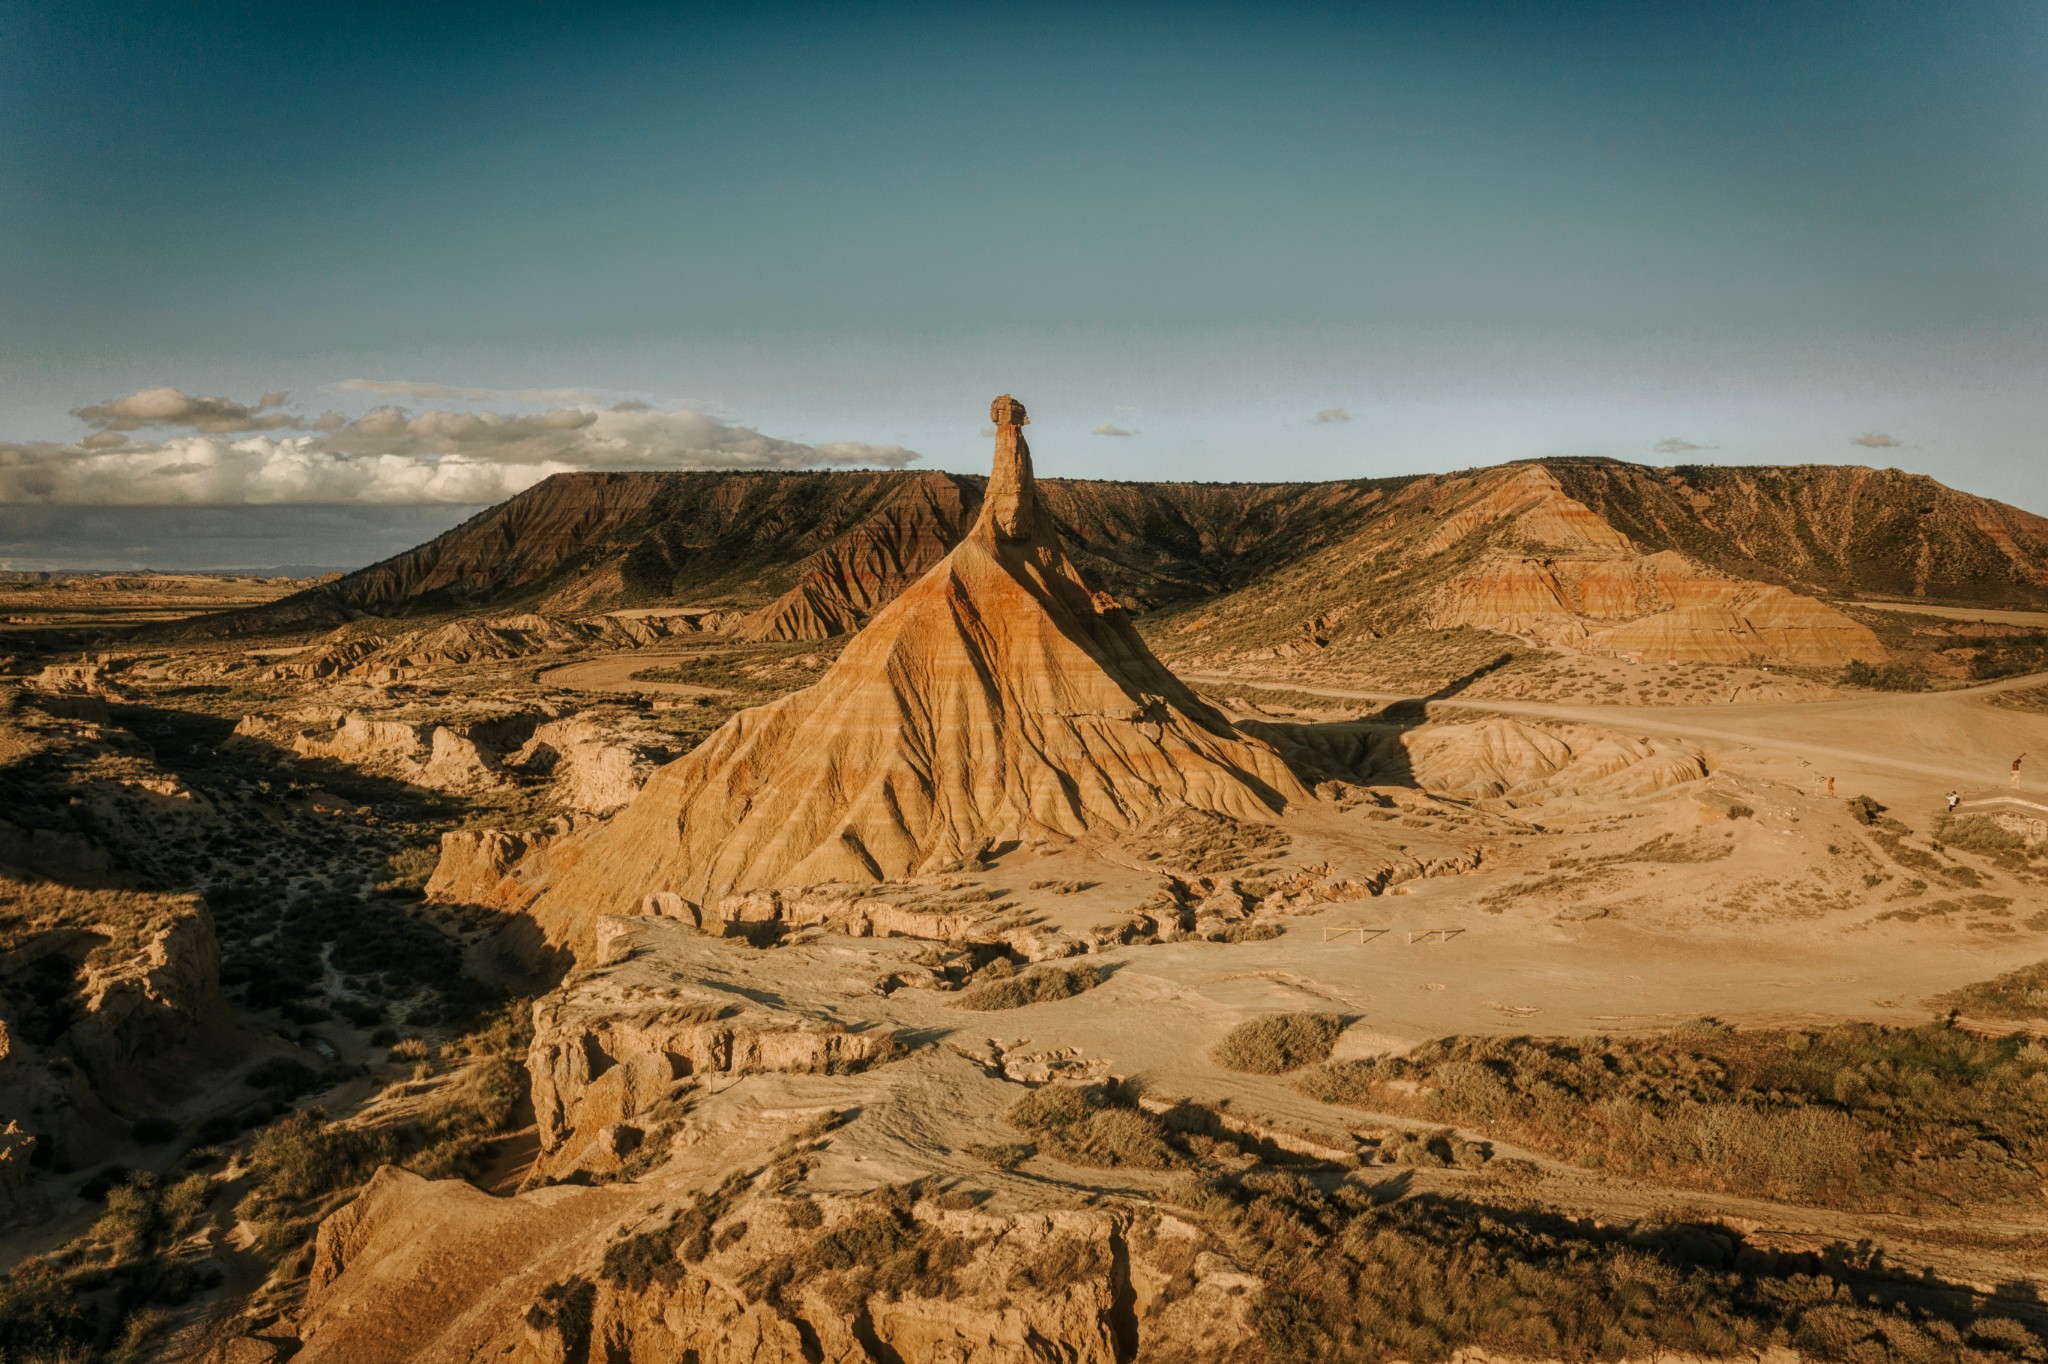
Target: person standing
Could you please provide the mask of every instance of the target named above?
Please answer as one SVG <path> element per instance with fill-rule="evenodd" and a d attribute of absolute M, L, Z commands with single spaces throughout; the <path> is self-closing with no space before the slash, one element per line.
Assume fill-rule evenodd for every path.
<path fill-rule="evenodd" d="M 2019 789 L 2022 764 L 2025 754 L 2023 753 L 2013 760 L 2010 771 L 2010 778 L 2012 789 Z"/>
<path fill-rule="evenodd" d="M 1958 792 L 1952 789 L 1946 796 L 1946 806 L 1948 814 L 1953 815 L 1960 802 L 1960 796 Z"/>

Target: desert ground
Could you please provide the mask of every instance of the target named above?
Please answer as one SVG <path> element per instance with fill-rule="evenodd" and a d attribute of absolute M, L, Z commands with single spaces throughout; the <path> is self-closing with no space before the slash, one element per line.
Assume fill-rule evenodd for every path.
<path fill-rule="evenodd" d="M 1631 570 L 1681 601 L 1608 639 L 1511 600 L 1479 636 L 1478 561 L 1465 551 L 1442 618 L 1343 638 L 1325 617 L 1223 649 L 1194 608 L 1129 613 L 1067 559 L 1023 454 L 978 513 L 845 628 L 790 638 L 788 602 L 489 615 L 215 631 L 216 615 L 304 585 L 132 580 L 22 589 L 5 629 L 0 1000 L 0 1359 L 1020 1360 L 1681 1357 L 2040 1360 L 2048 1347 L 2048 669 L 1974 680 L 1941 631 L 2009 652 L 2048 618 L 2026 607 L 1769 594 L 1656 555 Z M 1626 551 L 1543 488 L 1489 516 L 1544 516 L 1545 571 L 1584 585 Z M 1740 613 L 1793 657 L 1703 643 L 1699 621 Z M 1846 682 L 1902 658 L 1922 660 L 1913 690 Z M 1920 644 L 1883 643 L 1871 612 L 1907 619 Z"/>

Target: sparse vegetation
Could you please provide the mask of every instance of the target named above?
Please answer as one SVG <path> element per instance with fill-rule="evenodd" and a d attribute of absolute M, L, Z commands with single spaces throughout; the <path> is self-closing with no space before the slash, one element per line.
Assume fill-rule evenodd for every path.
<path fill-rule="evenodd" d="M 1975 650 L 1969 661 L 1969 675 L 1974 680 L 1989 680 L 2048 670 L 2048 632 L 2034 631 L 2001 635 L 1962 636 L 1951 641 L 1949 647 Z"/>
<path fill-rule="evenodd" d="M 1874 664 L 1856 659 L 1843 667 L 1838 679 L 1840 685 L 1869 690 L 1904 692 L 1928 690 L 1933 684 L 1926 671 L 1918 665 L 1907 663 L 1888 663 Z"/>
<path fill-rule="evenodd" d="M 1946 818 L 1936 827 L 1934 839 L 1943 845 L 1992 856 L 2028 853 L 2029 846 L 2025 837 L 1991 818 L 1973 815 L 1956 818 Z"/>
<path fill-rule="evenodd" d="M 954 1002 L 955 1007 L 978 1011 L 999 1011 L 1070 998 L 1098 986 L 1107 976 L 1093 965 L 1043 967 L 1027 972 L 980 980 L 962 992 Z"/>
<path fill-rule="evenodd" d="M 361 1182 L 379 1165 L 398 1162 L 432 1178 L 473 1174 L 514 1116 L 527 1091 L 527 1075 L 518 1053 L 523 1026 L 516 1010 L 508 1010 L 502 1017 L 455 1047 L 456 1054 L 477 1058 L 434 1095 L 434 1101 L 413 1119 L 377 1125 L 332 1121 L 317 1108 L 293 1113 L 261 1131 L 249 1154 L 254 1178 L 247 1208 L 252 1216 L 271 1220 L 288 1216 L 296 1205 L 321 1199 Z"/>
<path fill-rule="evenodd" d="M 1000 1170 L 1011 1170 L 1020 1166 L 1035 1154 L 1035 1147 L 1028 1143 L 1012 1143 L 973 1144 L 965 1148 L 969 1154 Z"/>
<path fill-rule="evenodd" d="M 1166 1170 L 1187 1165 L 1187 1159 L 1162 1119 L 1139 1108 L 1135 1095 L 1123 1086 L 1104 1083 L 1082 1085 L 1057 1083 L 1039 1087 L 1013 1105 L 1006 1116 L 1012 1125 L 1037 1138 L 1042 1151 L 1070 1163 L 1097 1167 Z"/>
<path fill-rule="evenodd" d="M 573 1277 L 547 1285 L 525 1314 L 526 1325 L 537 1331 L 553 1331 L 560 1341 L 565 1358 L 574 1359 L 583 1356 L 589 1342 L 595 1298 L 595 1287 L 588 1279 Z"/>
<path fill-rule="evenodd" d="M 1291 845 L 1288 835 L 1273 825 L 1240 821 L 1229 816 L 1184 808 L 1158 817 L 1129 837 L 1125 844 L 1142 859 L 1191 875 L 1214 875 L 1243 869 L 1278 857 Z"/>
<path fill-rule="evenodd" d="M 1814 1256 L 1750 1249 L 1735 1232 L 1716 1225 L 1640 1223 L 1602 1230 L 1549 1214 L 1426 1197 L 1388 1201 L 1355 1177 L 1329 1188 L 1293 1174 L 1263 1170 L 1232 1176 L 1184 1179 L 1173 1196 L 1218 1231 L 1243 1265 L 1265 1280 L 1250 1313 L 1265 1358 L 1284 1364 L 1396 1359 L 1437 1364 L 1468 1348 L 1521 1359 L 1729 1358 L 1788 1348 L 1810 1358 L 1886 1364 L 1989 1364 L 2039 1359 L 2048 1339 L 2010 1305 L 1957 1288 L 1931 1292 L 1893 1278 L 1876 1253 L 1842 1247 Z"/>
<path fill-rule="evenodd" d="M 1267 1015 L 1238 1024 L 1212 1051 L 1212 1059 L 1226 1068 L 1246 1073 L 1273 1075 L 1286 1073 L 1327 1059 L 1344 1024 L 1343 1017 L 1337 1014 L 1305 1012 Z"/>
<path fill-rule="evenodd" d="M 1935 1004 L 1978 1018 L 2021 1021 L 2048 1019 L 2048 960 L 2006 973 L 1990 980 L 1965 986 L 1936 997 Z"/>
<path fill-rule="evenodd" d="M 1407 1055 L 1332 1063 L 1302 1077 L 1300 1087 L 1317 1099 L 1467 1126 L 1597 1168 L 1833 1207 L 1909 1211 L 2022 1204 L 2038 1196 L 2038 1164 L 2048 1158 L 2048 1049 L 2019 1038 L 1989 1039 L 1937 1025 L 1907 1029 L 1847 1024 L 1820 1032 L 1695 1029 L 1637 1038 L 1447 1038 Z"/>

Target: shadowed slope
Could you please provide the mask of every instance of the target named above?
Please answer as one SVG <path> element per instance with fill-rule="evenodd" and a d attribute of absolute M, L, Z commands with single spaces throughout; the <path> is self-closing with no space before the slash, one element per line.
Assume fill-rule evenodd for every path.
<path fill-rule="evenodd" d="M 1267 817 L 1306 793 L 1273 749 L 1238 733 L 1153 657 L 1113 598 L 1086 585 L 1064 553 L 1040 498 L 1018 425 L 1000 421 L 996 469 L 978 519 L 959 545 L 876 615 L 813 688 L 737 716 L 692 754 L 657 773 L 636 801 L 607 825 L 549 848 L 525 877 L 540 897 L 534 913 L 553 938 L 570 938 L 592 915 L 630 908 L 649 891 L 672 890 L 698 900 L 748 888 L 888 879 L 956 862 L 989 844 L 1127 827 L 1170 805 L 1184 805 L 1250 818 Z"/>

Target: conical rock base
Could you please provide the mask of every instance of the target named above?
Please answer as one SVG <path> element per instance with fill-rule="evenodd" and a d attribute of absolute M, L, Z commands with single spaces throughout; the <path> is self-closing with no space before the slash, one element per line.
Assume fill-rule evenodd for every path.
<path fill-rule="evenodd" d="M 671 891 L 700 902 L 748 889 L 893 879 L 953 864 L 993 844 L 1063 838 L 1135 825 L 1170 807 L 1191 807 L 1249 819 L 1269 818 L 1306 792 L 1274 749 L 1237 731 L 1157 661 L 1114 600 L 1089 588 L 1064 554 L 1038 497 L 1019 423 L 1000 421 L 996 470 L 981 517 L 961 545 L 875 616 L 814 687 L 737 716 L 695 751 L 654 775 L 633 803 L 605 825 L 554 844 L 522 876 L 549 937 L 597 914 L 630 911 L 648 892 Z"/>

